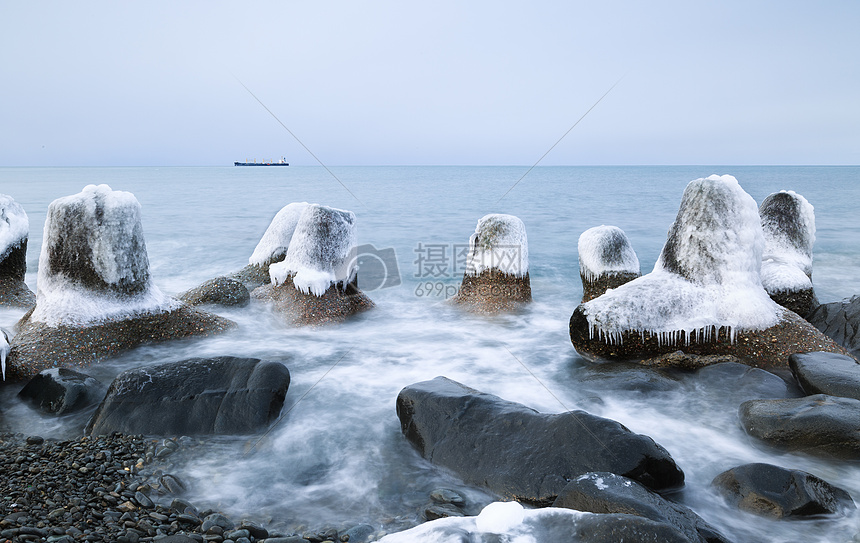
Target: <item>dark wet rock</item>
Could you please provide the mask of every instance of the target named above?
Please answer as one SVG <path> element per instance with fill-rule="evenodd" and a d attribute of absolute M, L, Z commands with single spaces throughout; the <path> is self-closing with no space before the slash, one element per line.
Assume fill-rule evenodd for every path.
<path fill-rule="evenodd" d="M 733 339 L 727 329 L 711 330 L 705 339 L 704 334 L 694 332 L 691 336 L 690 343 L 683 346 L 685 355 L 716 356 L 729 355 L 749 366 L 766 369 L 788 368 L 788 356 L 801 352 L 824 351 L 848 355 L 847 351 L 795 313 L 784 310 L 777 324 L 764 330 L 739 331 Z M 583 304 L 574 311 L 570 321 L 570 331 L 571 339 L 578 352 L 589 359 L 624 360 L 661 360 L 664 355 L 673 353 L 678 349 L 678 344 L 666 344 L 665 339 L 649 332 L 622 332 L 617 339 L 606 341 L 591 334 Z M 676 343 L 684 343 L 687 339 L 681 339 Z"/>
<path fill-rule="evenodd" d="M 281 285 L 264 285 L 251 293 L 255 299 L 272 303 L 275 310 L 282 315 L 290 325 L 299 326 L 329 324 L 341 322 L 352 316 L 368 310 L 374 307 L 374 303 L 352 283 L 346 284 L 336 284 L 329 287 L 322 296 L 301 292 L 293 284 L 292 277 L 288 277 Z"/>
<path fill-rule="evenodd" d="M 269 268 L 269 264 L 261 265 L 250 264 L 241 269 L 226 276 L 229 280 L 241 282 L 250 293 L 258 287 L 270 284 Z M 283 260 L 283 255 L 278 259 L 273 259 L 272 264 Z"/>
<path fill-rule="evenodd" d="M 256 524 L 247 521 L 243 521 L 240 525 L 239 529 L 245 530 L 249 532 L 251 536 L 258 540 L 267 538 L 269 534 L 266 529 Z"/>
<path fill-rule="evenodd" d="M 837 302 L 818 305 L 805 318 L 819 330 L 839 344 L 847 349 L 855 356 L 860 355 L 860 296 L 853 297 Z"/>
<path fill-rule="evenodd" d="M 471 311 L 489 314 L 514 311 L 520 309 L 523 305 L 532 301 L 530 283 L 528 272 L 522 277 L 503 273 L 496 270 L 486 270 L 475 276 L 465 275 L 457 295 L 452 298 L 452 302 Z"/>
<path fill-rule="evenodd" d="M 473 312 L 491 314 L 514 311 L 531 302 L 532 298 L 528 268 L 528 242 L 524 224 L 520 219 L 511 215 L 499 214 L 489 214 L 479 219 L 475 232 L 470 238 L 470 245 L 467 268 L 457 295 L 451 299 L 453 303 Z"/>
<path fill-rule="evenodd" d="M 7 365 L 7 379 L 13 381 L 29 380 L 41 370 L 57 367 L 86 367 L 144 344 L 164 342 L 177 339 L 198 337 L 222 333 L 235 327 L 235 323 L 222 317 L 183 305 L 171 311 L 141 315 L 132 319 L 106 322 L 85 327 L 60 325 L 55 327 L 29 320 L 27 315 L 18 323 L 19 331 L 13 341 Z"/>
<path fill-rule="evenodd" d="M 237 280 L 226 277 L 217 277 L 206 282 L 177 296 L 178 299 L 192 306 L 211 304 L 212 305 L 245 307 L 250 303 L 250 293 L 243 283 Z"/>
<path fill-rule="evenodd" d="M 368 524 L 361 524 L 348 529 L 344 534 L 347 538 L 348 543 L 367 543 L 371 541 L 371 537 L 376 533 L 374 527 Z"/>
<path fill-rule="evenodd" d="M 712 484 L 726 499 L 732 505 L 749 512 L 772 518 L 803 517 L 841 513 L 856 508 L 852 499 L 847 492 L 809 473 L 799 470 L 792 470 L 769 464 L 755 463 L 742 465 L 726 471 L 715 477 Z"/>
<path fill-rule="evenodd" d="M 130 370 L 121 373 L 110 386 L 106 396 L 87 427 L 87 433 L 96 435 L 114 432 L 137 433 L 157 435 L 234 434 L 252 433 L 263 429 L 280 413 L 289 384 L 289 372 L 283 364 L 244 358 L 220 357 L 209 359 L 193 359 Z"/>
<path fill-rule="evenodd" d="M 214 513 L 209 515 L 203 520 L 202 529 L 205 532 L 214 526 L 216 526 L 222 529 L 222 531 L 233 530 L 235 527 L 234 523 L 229 519 L 220 513 Z"/>
<path fill-rule="evenodd" d="M 422 512 L 423 518 L 428 521 L 449 517 L 463 517 L 465 514 L 462 509 L 452 504 L 448 504 L 430 503 L 425 506 Z"/>
<path fill-rule="evenodd" d="M 734 355 L 751 366 L 766 368 L 776 367 L 787 368 L 789 354 L 814 350 L 846 352 L 796 314 L 776 304 L 762 287 L 760 271 L 764 240 L 757 205 L 732 176 L 712 176 L 690 182 L 684 192 L 677 216 L 669 231 L 666 242 L 653 272 L 629 282 L 577 307 L 570 318 L 570 341 L 581 355 L 592 360 L 603 359 L 644 360 L 683 349 L 685 353 L 699 355 Z"/>
<path fill-rule="evenodd" d="M 573 377 L 582 387 L 591 390 L 602 390 L 625 391 L 644 394 L 667 391 L 677 389 L 680 381 L 675 377 L 659 369 L 646 368 L 634 363 L 620 362 L 610 364 L 590 365 L 576 369 Z"/>
<path fill-rule="evenodd" d="M 812 352 L 792 355 L 789 359 L 790 366 L 793 374 L 803 389 L 808 394 L 824 394 L 849 398 L 860 400 L 860 364 L 852 357 L 826 352 Z"/>
<path fill-rule="evenodd" d="M 790 384 L 780 377 L 767 371 L 736 362 L 724 362 L 699 369 L 690 376 L 690 380 L 694 382 L 700 394 L 708 394 L 715 399 L 730 401 L 736 405 L 748 400 L 761 399 L 780 399 L 803 396 L 802 391 L 795 385 Z"/>
<path fill-rule="evenodd" d="M 740 405 L 739 412 L 741 425 L 748 434 L 778 448 L 786 450 L 846 459 L 860 460 L 860 400 L 819 394 L 795 399 L 763 400 L 750 400 Z"/>
<path fill-rule="evenodd" d="M 591 472 L 580 476 L 569 482 L 559 495 L 552 506 L 600 514 L 625 514 L 634 515 L 672 526 L 681 532 L 691 541 L 703 543 L 724 543 L 729 541 L 689 508 L 671 502 L 634 481 L 625 477 L 606 472 Z"/>
<path fill-rule="evenodd" d="M 582 302 L 587 302 L 601 295 L 610 289 L 616 288 L 640 276 L 639 260 L 626 234 L 617 226 L 602 226 L 590 228 L 581 234 L 578 241 L 578 254 L 583 293 Z"/>
<path fill-rule="evenodd" d="M 34 306 L 36 302 L 36 296 L 22 280 L 12 279 L 13 278 L 0 277 L 0 306 L 15 307 L 23 307 L 25 308 Z"/>
<path fill-rule="evenodd" d="M 27 383 L 19 393 L 18 396 L 42 411 L 59 415 L 79 410 L 102 400 L 106 391 L 107 387 L 96 379 L 80 372 L 64 368 L 55 368 L 41 371 Z"/>
<path fill-rule="evenodd" d="M 697 370 L 709 366 L 724 363 L 737 363 L 741 361 L 733 355 L 722 354 L 700 355 L 685 353 L 682 349 L 674 352 L 643 360 L 639 362 L 640 365 L 657 368 L 673 368 L 687 370 Z"/>
<path fill-rule="evenodd" d="M 786 289 L 769 292 L 770 297 L 779 305 L 805 318 L 812 311 L 820 305 L 812 287 L 808 288 L 791 290 Z"/>
<path fill-rule="evenodd" d="M 571 478 L 596 469 L 627 476 L 657 490 L 683 486 L 684 476 L 667 451 L 649 437 L 632 433 L 620 423 L 579 411 L 556 414 L 543 414 L 519 404 L 471 389 L 444 377 L 438 378 L 405 387 L 398 395 L 397 406 L 402 432 L 424 458 L 457 474 L 467 483 L 483 486 L 505 497 L 540 504 L 550 504 Z"/>
<path fill-rule="evenodd" d="M 441 488 L 435 490 L 430 493 L 430 499 L 436 503 L 445 504 L 451 504 L 460 507 L 464 506 L 466 502 L 465 498 L 459 493 L 453 490 Z"/>
<path fill-rule="evenodd" d="M 142 227 L 140 204 L 131 193 L 112 190 L 106 185 L 89 185 L 80 193 L 55 200 L 48 208 L 39 267 L 37 304 L 19 321 L 7 363 L 11 380 L 28 380 L 42 370 L 57 367 L 84 367 L 105 358 L 146 343 L 213 334 L 224 331 L 235 325 L 229 320 L 191 308 L 161 293 L 152 280 Z"/>
<path fill-rule="evenodd" d="M 669 524 L 654 521 L 642 517 L 622 514 L 607 514 L 603 515 L 589 515 L 579 520 L 576 524 L 575 534 L 579 537 L 578 541 L 586 541 L 590 543 L 617 543 L 621 542 L 640 543 L 689 543 L 698 540 L 686 538 L 683 533 Z"/>
<path fill-rule="evenodd" d="M 765 242 L 761 266 L 762 285 L 775 302 L 802 316 L 807 315 L 818 303 L 814 293 L 812 281 L 812 267 L 813 247 L 815 239 L 815 220 L 813 208 L 804 197 L 792 191 L 782 191 L 768 195 L 764 200 L 759 209 Z"/>

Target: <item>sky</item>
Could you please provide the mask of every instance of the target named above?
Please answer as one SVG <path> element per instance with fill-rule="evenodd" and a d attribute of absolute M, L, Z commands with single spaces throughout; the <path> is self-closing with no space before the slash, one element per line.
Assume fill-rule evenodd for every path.
<path fill-rule="evenodd" d="M 860 164 L 860 1 L 591 1 L 565 0 L 521 2 L 471 0 L 401 1 L 116 2 L 0 1 L 0 166 L 130 166 L 231 165 L 234 160 L 286 158 L 293 165 L 633 165 Z"/>

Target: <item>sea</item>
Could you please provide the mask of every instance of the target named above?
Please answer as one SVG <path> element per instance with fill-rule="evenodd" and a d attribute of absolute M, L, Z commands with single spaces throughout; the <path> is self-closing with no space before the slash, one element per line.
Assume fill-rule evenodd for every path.
<path fill-rule="evenodd" d="M 816 232 L 813 279 L 819 301 L 830 302 L 860 294 L 860 167 L 776 166 L 474 167 L 454 166 L 316 167 L 228 167 L 0 168 L 0 191 L 13 197 L 28 213 L 30 226 L 27 283 L 35 291 L 45 213 L 50 202 L 95 183 L 134 193 L 140 203 L 151 272 L 159 289 L 174 296 L 207 280 L 243 268 L 273 216 L 287 203 L 307 201 L 355 212 L 363 270 L 375 270 L 362 286 L 376 307 L 340 325 L 289 329 L 267 306 L 212 310 L 239 323 L 234 331 L 215 337 L 146 346 L 88 368 L 89 373 L 106 383 L 123 370 L 202 356 L 236 355 L 283 362 L 293 378 L 280 419 L 263 435 L 213 438 L 194 448 L 174 471 L 188 482 L 190 502 L 288 531 L 368 523 L 390 532 L 416 524 L 432 490 L 446 487 L 465 495 L 471 515 L 500 497 L 463 483 L 457 476 L 422 459 L 402 435 L 395 409 L 396 396 L 404 386 L 443 375 L 476 389 L 550 413 L 579 409 L 620 421 L 632 431 L 648 435 L 668 450 L 686 474 L 686 488 L 671 497 L 686 505 L 734 541 L 860 542 L 860 513 L 798 521 L 771 520 L 730 508 L 709 485 L 717 474 L 744 463 L 764 462 L 809 472 L 843 488 L 860 502 L 860 464 L 777 451 L 747 436 L 738 424 L 738 405 L 763 390 L 745 381 L 700 377 L 694 374 L 654 377 L 659 386 L 629 388 L 616 379 L 593 379 L 603 370 L 579 356 L 570 344 L 568 322 L 582 295 L 577 253 L 578 236 L 591 226 L 614 225 L 626 232 L 646 274 L 653 268 L 688 182 L 714 174 L 731 174 L 758 203 L 775 191 L 794 190 L 815 206 Z M 520 312 L 495 316 L 469 315 L 446 301 L 456 293 L 462 279 L 469 239 L 479 219 L 490 212 L 517 215 L 526 225 L 533 304 Z M 59 439 L 80 436 L 91 411 L 58 418 L 37 413 L 18 401 L 15 386 L 0 390 L 0 412 L 11 431 Z M 0 326 L 12 331 L 23 310 L 2 309 Z"/>

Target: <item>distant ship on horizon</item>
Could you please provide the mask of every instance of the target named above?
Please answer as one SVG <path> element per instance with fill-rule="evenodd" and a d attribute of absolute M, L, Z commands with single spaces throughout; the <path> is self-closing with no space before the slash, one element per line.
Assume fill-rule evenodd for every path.
<path fill-rule="evenodd" d="M 235 161 L 233 166 L 289 166 L 289 164 L 283 156 L 279 161 L 275 162 L 270 160 L 267 161 L 257 162 L 255 158 L 253 161 L 248 161 L 248 159 L 244 162 Z"/>

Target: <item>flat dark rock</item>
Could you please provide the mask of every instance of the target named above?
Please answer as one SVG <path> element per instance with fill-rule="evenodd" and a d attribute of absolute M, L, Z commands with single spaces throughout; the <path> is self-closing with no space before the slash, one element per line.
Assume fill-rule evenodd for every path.
<path fill-rule="evenodd" d="M 34 306 L 36 302 L 36 296 L 22 280 L 11 278 L 0 278 L 0 306 L 9 307 L 17 307 L 28 308 Z"/>
<path fill-rule="evenodd" d="M 104 396 L 107 387 L 96 379 L 82 373 L 66 368 L 55 368 L 41 371 L 27 383 L 19 393 L 18 396 L 40 410 L 59 415 L 79 410 L 101 401 Z"/>
<path fill-rule="evenodd" d="M 754 368 L 738 362 L 724 362 L 702 368 L 689 375 L 688 379 L 695 387 L 698 394 L 715 402 L 728 403 L 734 404 L 735 408 L 745 401 L 761 399 L 783 399 L 803 396 L 803 392 L 798 386 L 784 380 L 775 374 L 759 368 Z"/>
<path fill-rule="evenodd" d="M 237 325 L 232 321 L 188 306 L 183 305 L 171 311 L 144 314 L 127 320 L 110 321 L 89 326 L 51 326 L 30 320 L 27 313 L 18 324 L 18 333 L 13 339 L 7 365 L 7 381 L 21 381 L 30 379 L 42 370 L 57 367 L 85 367 L 143 344 L 208 335 L 224 332 Z"/>
<path fill-rule="evenodd" d="M 855 504 L 847 492 L 809 473 L 799 470 L 791 470 L 765 463 L 754 463 L 739 466 L 721 473 L 711 483 L 732 505 L 749 512 L 772 518 L 803 517 L 834 514 L 855 509 Z"/>
<path fill-rule="evenodd" d="M 860 460 L 860 400 L 818 394 L 802 398 L 769 400 L 752 400 L 742 403 L 739 409 L 740 422 L 747 433 L 776 447 L 786 450 L 853 460 Z"/>
<path fill-rule="evenodd" d="M 269 261 L 262 265 L 250 264 L 241 269 L 226 276 L 229 279 L 241 282 L 247 289 L 250 292 L 261 286 L 270 284 L 269 266 L 273 263 L 283 260 L 284 255 L 280 255 L 280 257 Z"/>
<path fill-rule="evenodd" d="M 443 376 L 405 387 L 397 397 L 397 406 L 402 432 L 424 458 L 457 474 L 467 483 L 486 487 L 497 494 L 517 500 L 546 505 L 552 502 L 571 479 L 591 471 L 607 471 L 626 476 L 656 490 L 676 488 L 684 484 L 684 475 L 666 450 L 647 436 L 635 434 L 618 422 L 579 411 L 545 415 L 525 406 L 474 390 Z"/>
<path fill-rule="evenodd" d="M 860 366 L 854 358 L 834 353 L 824 352 L 810 352 L 812 353 L 795 354 L 789 357 L 789 362 L 792 372 L 805 392 L 809 394 L 824 394 L 849 398 L 860 400 Z"/>
<path fill-rule="evenodd" d="M 664 392 L 677 389 L 680 385 L 679 380 L 668 373 L 656 368 L 655 369 L 644 367 L 638 364 L 620 361 L 609 364 L 590 364 L 576 370 L 572 377 L 577 381 L 579 387 L 591 390 L 601 391 L 605 390 L 622 391 L 644 394 Z"/>
<path fill-rule="evenodd" d="M 856 355 L 860 353 L 860 296 L 855 296 L 841 301 L 818 305 L 806 317 L 809 322 L 826 335 L 832 338 L 835 342 L 844 347 Z"/>
<path fill-rule="evenodd" d="M 623 514 L 634 515 L 674 527 L 691 541 L 701 543 L 729 543 L 727 539 L 690 509 L 667 500 L 631 479 L 608 472 L 590 472 L 571 480 L 551 506 L 602 514 Z"/>
<path fill-rule="evenodd" d="M 177 296 L 178 299 L 192 306 L 203 305 L 215 305 L 244 307 L 250 303 L 250 292 L 241 281 L 224 277 L 216 277 Z"/>
<path fill-rule="evenodd" d="M 88 425 L 86 432 L 92 436 L 113 433 L 157 435 L 248 434 L 265 429 L 280 413 L 290 381 L 289 372 L 283 364 L 246 358 L 219 357 L 210 359 L 199 358 L 129 370 L 120 374 L 109 387 L 107 394 Z"/>

